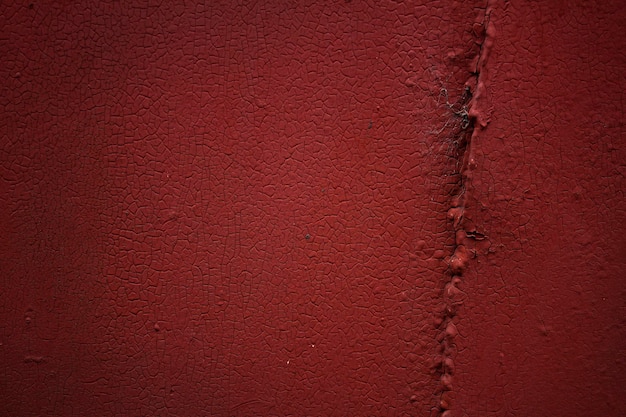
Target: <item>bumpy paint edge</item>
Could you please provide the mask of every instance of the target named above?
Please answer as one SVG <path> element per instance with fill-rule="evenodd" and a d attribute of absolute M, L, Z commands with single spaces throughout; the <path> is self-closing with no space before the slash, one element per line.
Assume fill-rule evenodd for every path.
<path fill-rule="evenodd" d="M 494 2 L 490 0 L 474 25 L 474 31 L 480 49 L 471 66 L 472 74 L 464 84 L 473 93 L 468 105 L 468 116 L 470 121 L 468 139 L 463 151 L 459 158 L 461 165 L 459 191 L 452 199 L 447 215 L 455 235 L 455 244 L 452 254 L 447 260 L 447 270 L 446 274 L 448 281 L 445 285 L 442 296 L 443 300 L 441 316 L 435 321 L 441 331 L 438 339 L 440 350 L 435 366 L 439 373 L 438 400 L 438 415 L 442 417 L 451 417 L 455 414 L 452 408 L 456 349 L 455 339 L 459 335 L 456 324 L 457 314 L 467 296 L 459 287 L 463 280 L 463 276 L 471 260 L 475 258 L 477 251 L 489 245 L 485 236 L 478 232 L 473 224 L 465 215 L 465 211 L 471 191 L 472 174 L 477 166 L 472 150 L 472 143 L 489 124 L 491 111 L 488 101 L 487 89 L 488 71 L 487 65 L 497 31 L 491 17 Z"/>

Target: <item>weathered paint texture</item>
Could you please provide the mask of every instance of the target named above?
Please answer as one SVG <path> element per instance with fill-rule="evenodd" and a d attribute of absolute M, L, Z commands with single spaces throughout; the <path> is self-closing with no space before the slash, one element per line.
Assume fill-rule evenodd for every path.
<path fill-rule="evenodd" d="M 489 9 L 490 32 L 487 26 L 488 59 L 478 78 L 485 87 L 478 112 L 488 125 L 475 129 L 464 169 L 465 206 L 462 231 L 471 234 L 470 247 L 475 255 L 458 286 L 464 302 L 456 319 L 454 405 L 450 416 L 626 416 L 626 288 L 623 277 L 626 266 L 626 197 L 626 130 L 624 126 L 626 79 L 626 11 L 622 2 L 517 2 L 497 1 Z"/>
<path fill-rule="evenodd" d="M 619 2 L 541 3 L 429 1 L 341 1 L 305 5 L 274 1 L 145 4 L 141 2 L 4 2 L 0 7 L 1 54 L 0 135 L 0 414 L 16 416 L 442 416 L 624 415 L 626 290 L 618 284 L 626 262 L 624 175 L 625 15 Z"/>

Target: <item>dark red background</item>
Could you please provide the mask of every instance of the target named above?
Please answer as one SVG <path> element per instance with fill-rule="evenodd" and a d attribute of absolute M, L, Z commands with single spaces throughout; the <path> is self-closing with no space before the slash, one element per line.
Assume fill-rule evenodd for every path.
<path fill-rule="evenodd" d="M 470 147 L 475 168 L 469 170 L 471 185 L 466 212 L 477 230 L 488 236 L 489 246 L 469 267 L 462 287 L 467 296 L 459 317 L 455 377 L 457 415 L 477 416 L 626 416 L 626 288 L 623 274 L 626 267 L 626 199 L 626 129 L 624 125 L 626 78 L 626 9 L 621 1 L 593 2 L 538 2 L 522 7 L 511 2 L 495 3 L 491 16 L 496 32 L 484 79 L 488 92 L 485 107 L 490 107 L 491 123 L 475 136 Z"/>
<path fill-rule="evenodd" d="M 619 281 L 626 262 L 624 175 L 625 15 L 619 2 L 514 5 L 507 2 L 363 2 L 354 0 L 313 4 L 211 2 L 207 6 L 185 3 L 100 2 L 56 5 L 22 2 L 2 5 L 0 125 L 1 225 L 0 414 L 20 416 L 118 415 L 123 416 L 294 416 L 439 415 L 516 415 L 624 415 L 624 290 Z M 461 246 L 468 248 L 468 268 L 456 268 Z M 466 127 L 467 110 L 479 119 Z M 450 282 L 458 287 L 450 304 Z M 459 239 L 459 233 L 474 236 L 471 242 Z M 475 96 L 462 95 L 467 84 Z"/>

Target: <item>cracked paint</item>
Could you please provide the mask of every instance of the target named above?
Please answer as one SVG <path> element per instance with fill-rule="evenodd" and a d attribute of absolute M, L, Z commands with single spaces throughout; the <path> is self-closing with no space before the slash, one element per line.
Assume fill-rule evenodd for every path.
<path fill-rule="evenodd" d="M 623 90 L 624 12 L 617 1 L 520 5 L 505 1 L 446 1 L 344 1 L 310 4 L 210 2 L 117 3 L 108 1 L 58 4 L 5 2 L 0 6 L 2 69 L 0 136 L 0 222 L 4 236 L 0 241 L 0 415 L 196 416 L 349 416 L 623 415 L 623 325 L 624 213 Z"/>
<path fill-rule="evenodd" d="M 225 415 L 429 415 L 437 406 L 438 375 L 430 368 L 439 344 L 431 316 L 441 302 L 446 255 L 455 244 L 447 226 L 447 203 L 458 171 L 449 131 L 465 119 L 439 104 L 441 87 L 452 104 L 459 101 L 476 46 L 472 32 L 474 5 L 451 2 L 343 2 L 287 5 L 283 2 L 198 4 L 165 2 L 159 5 L 104 2 L 81 4 L 3 4 L 1 14 L 5 36 L 0 43 L 7 64 L 3 68 L 2 123 L 3 229 L 6 235 L 2 252 L 3 305 L 1 413 L 16 415 Z"/>

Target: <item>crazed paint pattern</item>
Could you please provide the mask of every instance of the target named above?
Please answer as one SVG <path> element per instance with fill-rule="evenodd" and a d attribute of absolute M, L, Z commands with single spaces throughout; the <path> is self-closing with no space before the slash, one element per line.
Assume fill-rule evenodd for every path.
<path fill-rule="evenodd" d="M 483 239 L 474 246 L 476 254 L 458 284 L 464 300 L 456 319 L 454 401 L 449 416 L 626 416 L 626 356 L 626 291 L 623 278 L 626 267 L 626 253 L 624 192 L 626 188 L 626 132 L 624 126 L 626 79 L 624 73 L 626 66 L 626 11 L 621 1 L 558 2 L 519 2 L 495 1 L 490 8 L 489 61 L 479 77 L 485 87 L 478 108 L 486 123 L 474 132 L 465 168 L 464 231 L 475 231 Z"/>
<path fill-rule="evenodd" d="M 438 315 L 448 267 L 445 259 L 456 245 L 446 214 L 459 185 L 459 134 L 468 118 L 451 103 L 464 103 L 464 85 L 480 46 L 473 22 L 485 6 L 451 1 L 415 2 L 318 2 L 310 6 L 266 2 L 239 4 L 228 1 L 201 5 L 171 1 L 152 6 L 137 2 L 19 3 L 1 5 L 2 92 L 0 106 L 2 205 L 0 368 L 0 414 L 23 416 L 68 415 L 171 416 L 433 415 L 439 413 L 440 368 L 433 366 L 440 348 Z"/>
<path fill-rule="evenodd" d="M 362 2 L 354 0 L 305 5 L 167 2 L 156 6 L 137 2 L 86 2 L 82 4 L 4 3 L 0 6 L 2 73 L 0 101 L 0 227 L 0 414 L 20 416 L 266 416 L 424 415 L 461 416 L 624 416 L 626 292 L 620 278 L 626 264 L 624 177 L 625 10 L 617 0 L 601 2 Z"/>

